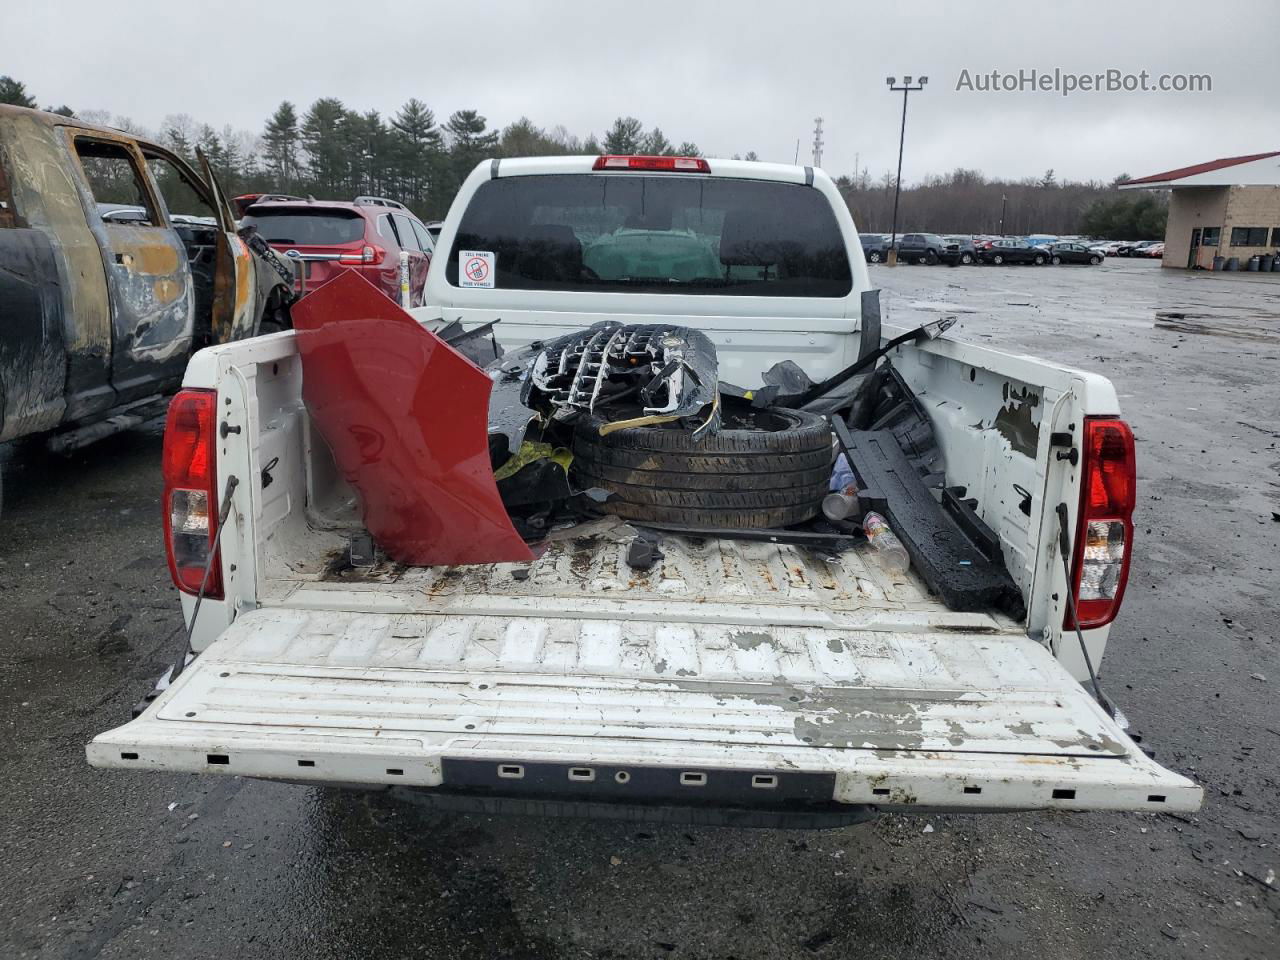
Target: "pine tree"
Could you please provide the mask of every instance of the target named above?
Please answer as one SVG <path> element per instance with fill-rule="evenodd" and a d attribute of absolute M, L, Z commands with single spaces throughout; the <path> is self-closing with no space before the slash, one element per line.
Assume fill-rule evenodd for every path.
<path fill-rule="evenodd" d="M 446 124 L 450 142 L 450 155 L 453 179 L 450 189 L 454 192 L 478 162 L 496 154 L 499 137 L 498 131 L 487 131 L 487 119 L 473 110 L 460 110 L 451 115 Z"/>
<path fill-rule="evenodd" d="M 190 115 L 182 113 L 168 115 L 164 118 L 160 133 L 161 141 L 180 157 L 189 162 L 193 159 L 193 150 L 196 134 L 196 124 Z"/>
<path fill-rule="evenodd" d="M 11 77 L 4 75 L 0 75 L 0 104 L 7 104 L 36 109 L 37 105 L 36 99 L 26 92 L 25 84 Z"/>
<path fill-rule="evenodd" d="M 640 153 L 646 139 L 644 134 L 642 121 L 630 116 L 617 118 L 611 128 L 605 136 L 603 147 L 605 153 L 613 155 L 632 155 Z"/>
<path fill-rule="evenodd" d="M 328 199 L 336 199 L 346 192 L 348 167 L 342 127 L 347 112 L 338 98 L 321 98 L 314 102 L 301 122 L 301 140 L 307 155 L 310 177 L 316 189 Z"/>
<path fill-rule="evenodd" d="M 643 140 L 643 153 L 655 156 L 666 155 L 675 155 L 674 147 L 659 128 L 655 127 Z"/>
<path fill-rule="evenodd" d="M 222 142 L 215 129 L 207 124 L 201 124 L 197 136 L 197 146 L 204 155 L 214 173 L 224 180 L 226 155 Z"/>
<path fill-rule="evenodd" d="M 698 157 L 703 155 L 696 144 L 688 141 L 683 141 L 676 149 L 676 155 L 688 157 Z"/>
<path fill-rule="evenodd" d="M 221 187 L 231 195 L 239 193 L 243 186 L 244 170 L 246 166 L 246 158 L 243 151 L 243 138 L 229 125 L 224 125 L 220 136 L 222 148 L 222 163 L 217 171 Z"/>
<path fill-rule="evenodd" d="M 393 167 L 408 204 L 415 210 L 422 210 L 427 201 L 443 146 L 443 134 L 436 124 L 434 114 L 421 100 L 410 98 L 391 121 L 392 128 L 390 145 Z"/>
<path fill-rule="evenodd" d="M 273 189 L 287 191 L 299 189 L 300 174 L 299 155 L 300 136 L 295 105 L 288 101 L 283 101 L 266 124 L 263 137 L 265 157 L 269 173 L 276 181 Z"/>

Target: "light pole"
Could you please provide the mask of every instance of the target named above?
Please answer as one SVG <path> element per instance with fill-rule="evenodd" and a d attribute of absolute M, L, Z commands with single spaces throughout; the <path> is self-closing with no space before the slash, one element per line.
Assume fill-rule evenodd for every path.
<path fill-rule="evenodd" d="M 999 225 L 999 231 L 1002 238 L 1005 234 L 1004 229 L 1007 199 L 1007 195 L 1002 194 L 1002 206 Z"/>
<path fill-rule="evenodd" d="M 928 78 L 924 76 L 919 77 L 913 86 L 913 78 L 909 75 L 903 77 L 903 83 L 899 86 L 893 76 L 886 78 L 887 85 L 891 91 L 901 91 L 903 95 L 903 104 L 897 177 L 895 181 L 895 189 L 891 243 L 887 259 L 887 266 L 895 266 L 897 261 L 896 236 L 902 165 L 908 94 L 912 92 L 921 91 L 927 83 Z"/>

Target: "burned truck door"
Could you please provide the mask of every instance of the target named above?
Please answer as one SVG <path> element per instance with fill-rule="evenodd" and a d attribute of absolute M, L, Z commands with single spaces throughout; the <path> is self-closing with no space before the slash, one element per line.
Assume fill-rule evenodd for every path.
<path fill-rule="evenodd" d="M 112 319 L 111 380 L 119 403 L 158 392 L 181 379 L 192 343 L 193 319 L 192 277 L 183 245 L 163 217 L 136 147 L 129 139 L 111 139 L 97 131 L 89 135 L 67 130 L 85 182 L 81 186 L 87 223 L 99 245 L 107 277 Z M 136 222 L 110 223 L 102 220 L 99 203 L 141 207 L 145 216 Z"/>
<path fill-rule="evenodd" d="M 211 331 L 213 343 L 222 343 L 253 336 L 258 318 L 256 291 L 255 263 L 249 249 L 236 233 L 235 220 L 230 207 L 204 153 L 198 148 L 196 152 L 219 226 L 218 272 L 215 284 Z"/>
<path fill-rule="evenodd" d="M 185 248 L 193 283 L 193 350 L 222 341 L 213 331 L 228 322 L 219 299 L 222 288 L 234 280 L 235 268 L 221 210 L 211 189 L 188 164 L 174 154 L 150 144 L 140 144 L 141 151 L 166 213 Z"/>

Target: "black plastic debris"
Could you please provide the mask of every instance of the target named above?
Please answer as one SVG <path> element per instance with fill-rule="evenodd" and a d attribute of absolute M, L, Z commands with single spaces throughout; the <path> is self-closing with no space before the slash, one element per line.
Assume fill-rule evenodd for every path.
<path fill-rule="evenodd" d="M 648 570 L 659 560 L 663 559 L 664 555 L 659 548 L 659 537 L 651 531 L 637 530 L 636 536 L 628 545 L 625 561 L 630 568 L 638 570 Z"/>
<path fill-rule="evenodd" d="M 860 386 L 846 420 L 854 431 L 890 431 L 927 486 L 932 488 L 942 486 L 945 466 L 930 416 L 892 363 L 886 359 Z"/>
<path fill-rule="evenodd" d="M 987 556 L 995 537 L 981 532 L 982 522 L 970 508 L 962 526 L 934 497 L 890 430 L 850 431 L 845 424 L 835 419 L 832 426 L 859 479 L 859 499 L 869 508 L 884 515 L 907 550 L 916 571 L 951 610 L 980 612 L 995 607 L 1020 620 L 1026 614 L 1021 594 L 1000 559 Z M 966 526 L 977 534 L 977 544 L 966 532 Z M 955 503 L 953 509 L 963 509 L 966 505 Z"/>

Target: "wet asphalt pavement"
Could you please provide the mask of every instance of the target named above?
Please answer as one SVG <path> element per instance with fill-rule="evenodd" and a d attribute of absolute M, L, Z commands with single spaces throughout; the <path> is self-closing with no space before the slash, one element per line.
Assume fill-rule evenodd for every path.
<path fill-rule="evenodd" d="M 763 832 L 434 814 L 383 797 L 224 778 L 95 771 L 84 763 L 83 745 L 93 734 L 127 720 L 130 707 L 179 650 L 181 621 L 159 541 L 159 428 L 114 437 L 63 461 L 29 447 L 0 451 L 6 474 L 4 518 L 0 519 L 0 757 L 0 958 L 671 957 L 1188 957 L 1271 958 L 1280 954 L 1280 854 L 1280 659 L 1277 606 L 1280 488 L 1280 275 L 1188 275 L 1145 262 L 1109 261 L 1101 267 L 872 268 L 894 323 L 958 312 L 957 336 L 1102 372 L 1112 378 L 1137 436 L 1140 469 L 1137 552 L 1127 597 L 1104 662 L 1104 683 L 1162 762 L 1194 777 L 1207 788 L 1205 808 L 1195 817 L 1102 814 L 893 817 L 833 832 Z"/>

